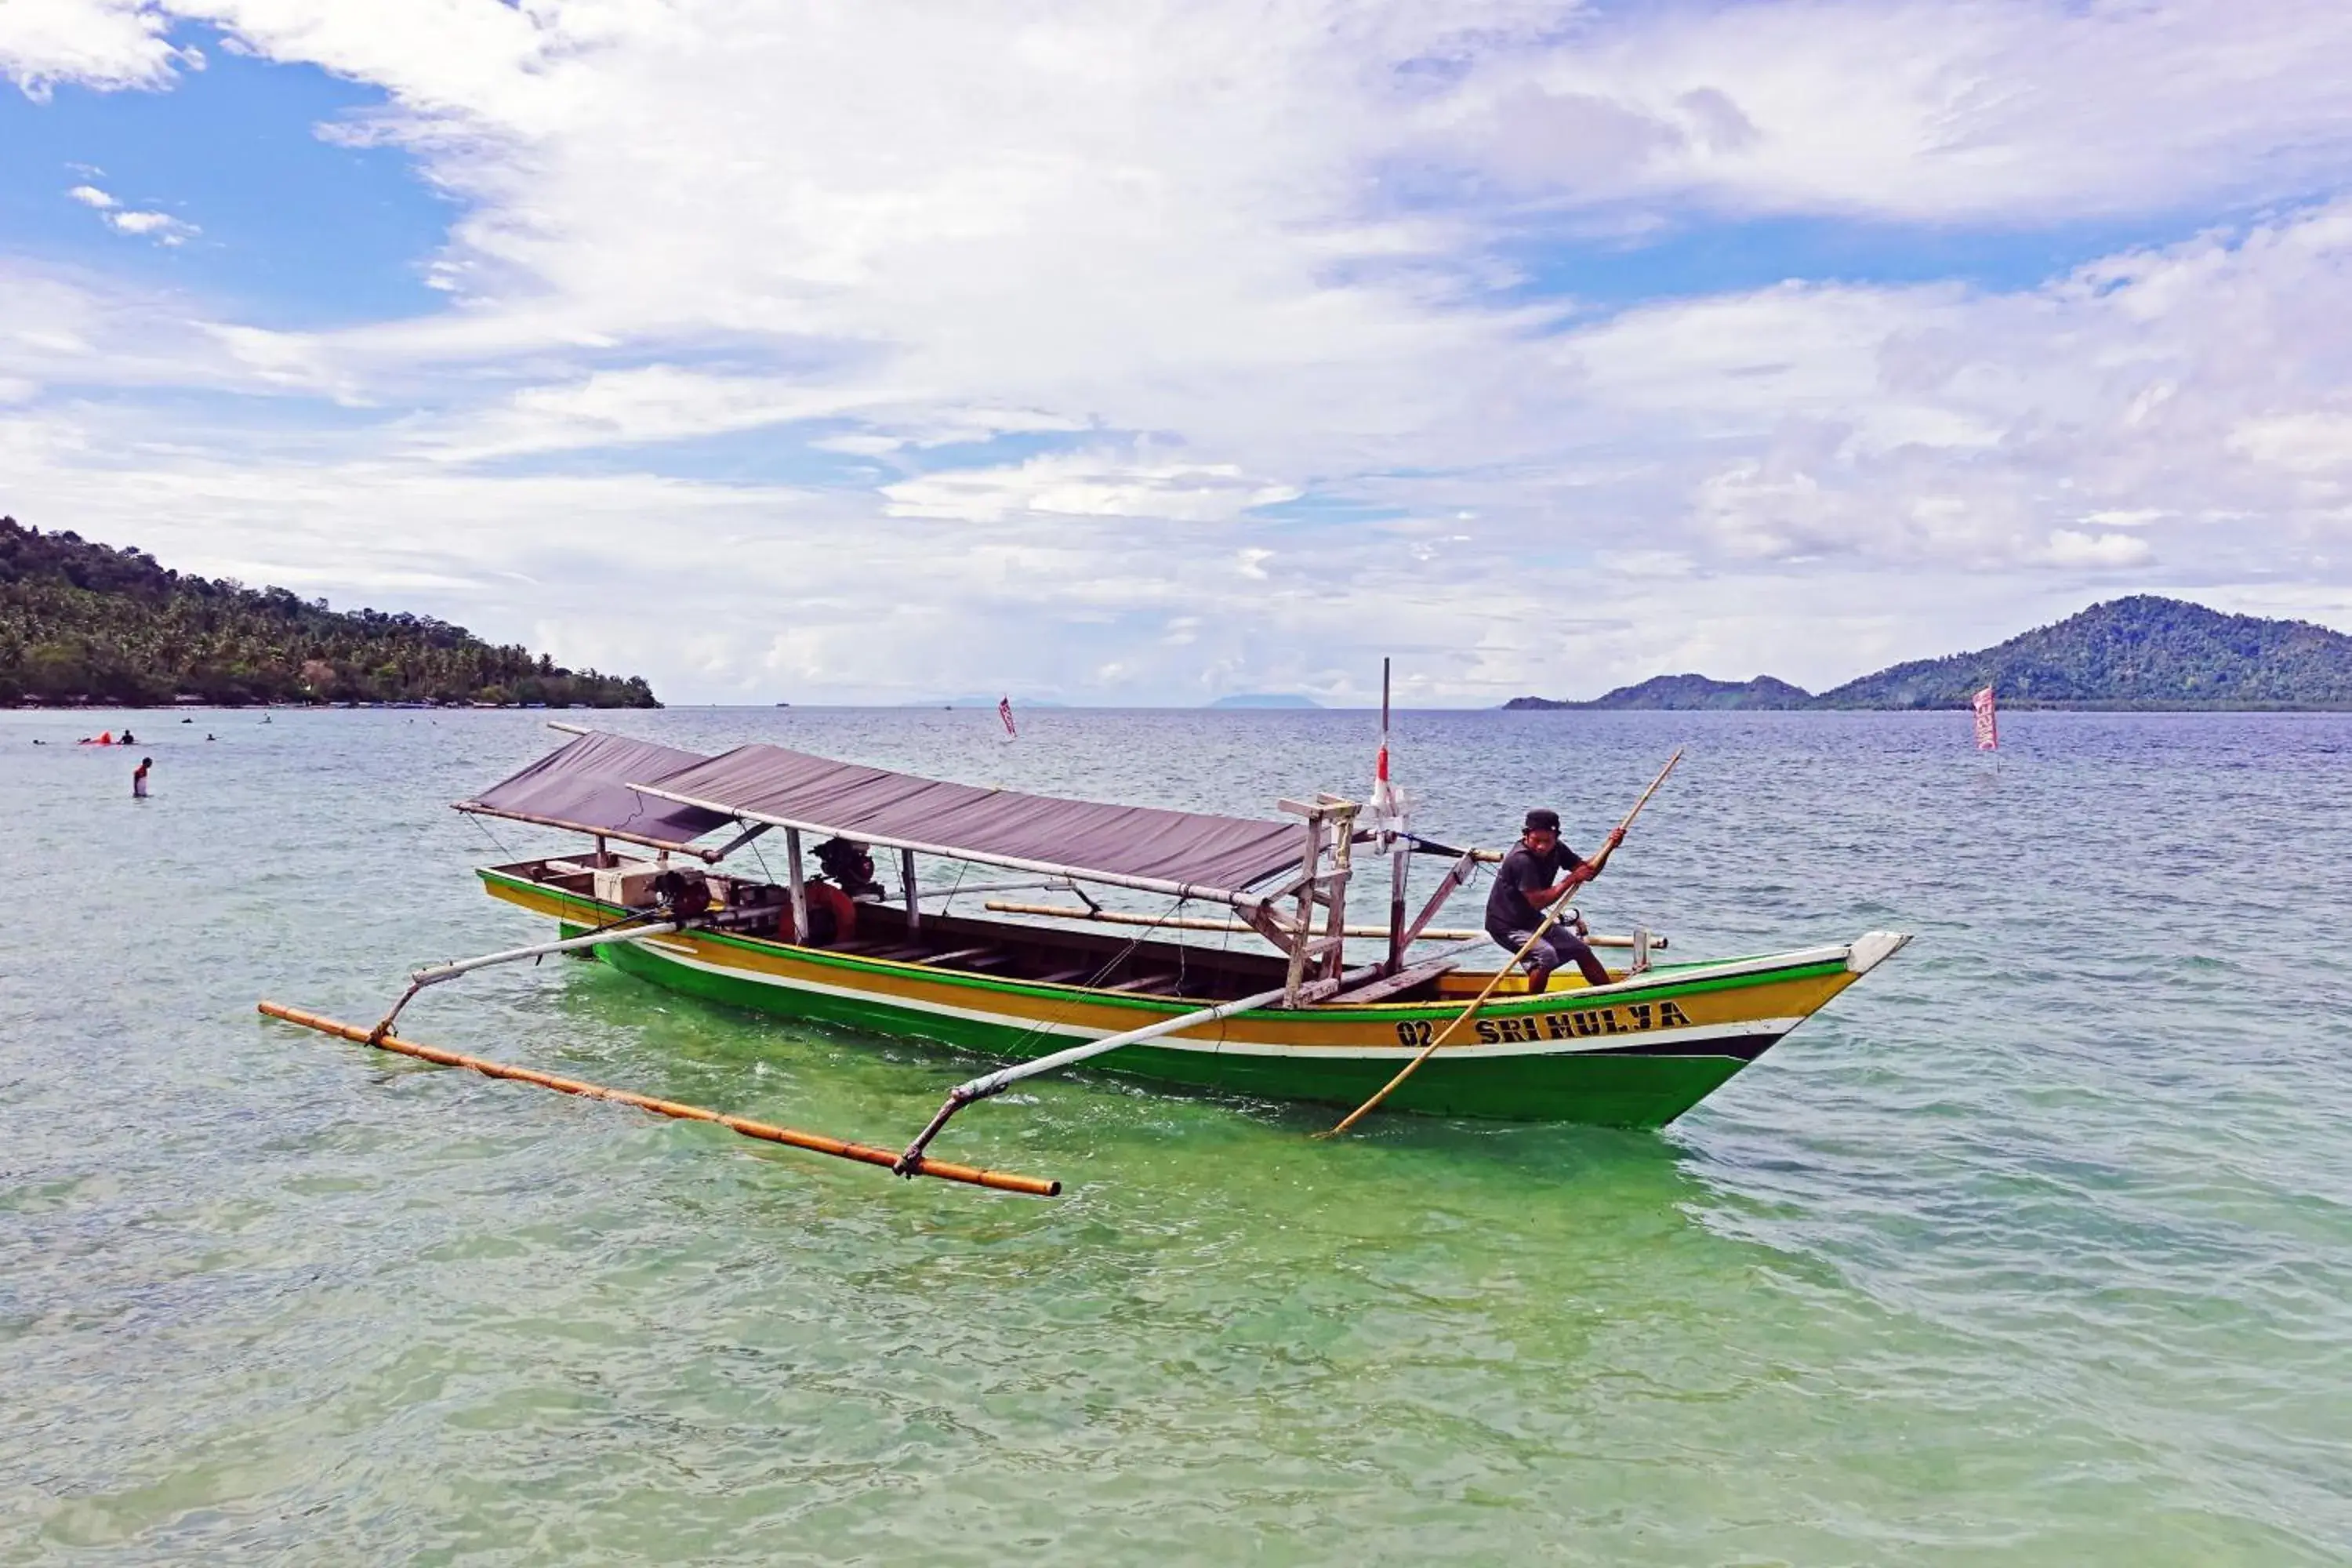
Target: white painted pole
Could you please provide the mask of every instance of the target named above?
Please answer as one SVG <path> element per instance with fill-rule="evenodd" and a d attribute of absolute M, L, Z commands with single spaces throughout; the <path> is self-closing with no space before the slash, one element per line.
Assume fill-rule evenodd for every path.
<path fill-rule="evenodd" d="M 410 985 L 370 1033 L 370 1043 L 379 1043 L 388 1036 L 400 1013 L 425 988 L 485 967 L 572 951 L 579 951 L 649 935 L 667 934 L 681 929 L 676 921 L 648 924 L 624 924 L 576 937 L 510 950 L 413 971 Z"/>
<path fill-rule="evenodd" d="M 1290 989 L 1286 985 L 1175 1016 L 991 1072 L 955 1087 L 930 1123 L 906 1150 L 897 1168 L 902 1175 L 912 1173 L 923 1158 L 924 1151 L 954 1113 L 971 1102 L 995 1095 L 1013 1084 L 1119 1049 L 1282 1001 Z M 1380 972 L 1376 965 L 1342 976 L 1341 984 L 1374 978 Z"/>
<path fill-rule="evenodd" d="M 799 829 L 788 827 L 785 831 L 788 865 L 788 886 L 795 943 L 808 946 L 812 941 L 808 921 L 808 910 Z"/>
<path fill-rule="evenodd" d="M 572 951 L 578 951 L 644 936 L 671 933 L 681 928 L 675 921 L 644 925 L 633 925 L 559 941 L 514 949 L 421 969 L 411 973 L 412 982 L 419 987 L 440 983 L 485 967 Z"/>

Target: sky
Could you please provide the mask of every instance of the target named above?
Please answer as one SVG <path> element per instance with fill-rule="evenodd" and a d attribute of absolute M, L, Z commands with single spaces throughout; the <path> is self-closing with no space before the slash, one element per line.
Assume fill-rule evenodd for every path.
<path fill-rule="evenodd" d="M 1188 705 L 1245 690 L 1371 701 L 1386 654 L 1407 705 L 1485 707 L 1522 693 L 1579 698 L 1663 672 L 1831 685 L 1893 661 L 1985 645 L 2104 599 L 2146 591 L 2352 628 L 2352 7 L 2334 0 L 1778 0 L 1634 4 L 1476 0 L 0 0 L 0 511 L 214 575 L 451 620 L 578 665 L 646 675 L 670 702 L 898 702 L 985 691 L 1062 703 Z"/>

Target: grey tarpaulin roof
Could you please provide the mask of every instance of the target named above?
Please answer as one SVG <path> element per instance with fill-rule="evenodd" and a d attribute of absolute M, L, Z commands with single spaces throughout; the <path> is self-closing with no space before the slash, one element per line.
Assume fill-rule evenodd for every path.
<path fill-rule="evenodd" d="M 1301 860 L 1304 824 L 1076 801 L 931 780 L 836 761 L 765 744 L 750 744 L 655 779 L 636 779 L 670 796 L 747 817 L 984 861 L 1050 865 L 1103 876 L 1236 890 Z"/>
<path fill-rule="evenodd" d="M 684 768 L 709 761 L 703 754 L 604 732 L 583 734 L 469 800 L 457 803 L 456 808 L 677 847 L 730 822 L 730 816 L 646 795 L 629 786 L 633 783 L 651 783 Z"/>

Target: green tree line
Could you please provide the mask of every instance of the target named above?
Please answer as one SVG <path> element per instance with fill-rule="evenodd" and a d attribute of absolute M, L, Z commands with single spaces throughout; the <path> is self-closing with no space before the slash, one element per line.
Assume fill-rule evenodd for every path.
<path fill-rule="evenodd" d="M 659 707 L 646 680 L 564 668 L 520 646 L 490 646 L 459 627 L 430 617 L 375 611 L 339 612 L 279 587 L 256 588 L 167 571 L 143 552 L 86 542 L 68 531 L 48 534 L 0 516 L 0 702 L 163 704 L 184 695 L 216 703 L 374 701 L 537 703 L 556 707 Z"/>

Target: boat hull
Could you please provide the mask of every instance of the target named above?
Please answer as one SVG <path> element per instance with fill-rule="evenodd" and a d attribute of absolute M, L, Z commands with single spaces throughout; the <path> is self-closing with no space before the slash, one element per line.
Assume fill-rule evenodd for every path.
<path fill-rule="evenodd" d="M 1664 967 L 1607 987 L 1498 996 L 1393 1095 L 1391 1108 L 1425 1114 L 1633 1127 L 1662 1127 L 1710 1094 L 1901 942 L 1897 937 L 1715 964 Z M 998 977 L 795 946 L 720 931 L 694 931 L 598 947 L 601 961 L 666 988 L 722 1005 L 944 1044 L 999 1059 L 1020 1060 L 1193 1010 L 1201 1004 Z M 1123 1050 L 1103 1064 L 1120 1073 L 1201 1089 L 1342 1106 L 1360 1104 L 1460 1012 L 1466 996 L 1430 1001 L 1259 1009 Z M 486 891 L 562 924 L 568 935 L 622 917 L 619 908 L 487 869 Z"/>

